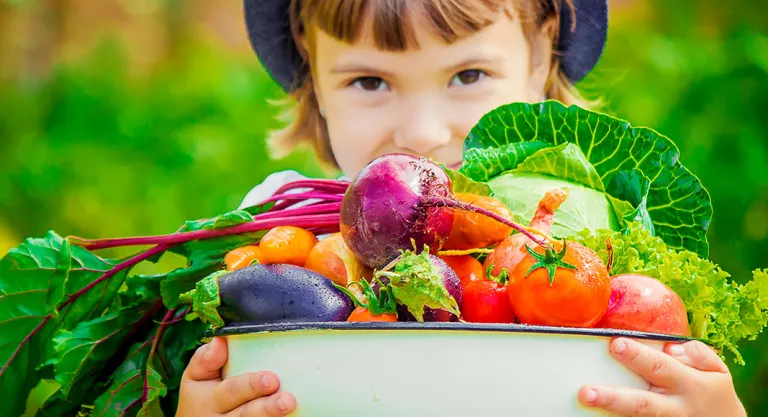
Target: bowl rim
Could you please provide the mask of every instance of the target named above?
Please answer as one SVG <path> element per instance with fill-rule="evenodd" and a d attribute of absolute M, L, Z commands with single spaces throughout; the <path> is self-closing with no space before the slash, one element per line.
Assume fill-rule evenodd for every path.
<path fill-rule="evenodd" d="M 700 339 L 692 337 L 606 328 L 561 327 L 519 324 L 485 323 L 451 322 L 279 322 L 275 323 L 232 323 L 218 329 L 207 331 L 209 336 L 227 336 L 260 333 L 281 333 L 307 330 L 378 331 L 430 331 L 449 331 L 472 332 L 529 333 L 563 335 L 573 335 L 612 338 L 619 337 L 669 342 L 686 342 Z"/>

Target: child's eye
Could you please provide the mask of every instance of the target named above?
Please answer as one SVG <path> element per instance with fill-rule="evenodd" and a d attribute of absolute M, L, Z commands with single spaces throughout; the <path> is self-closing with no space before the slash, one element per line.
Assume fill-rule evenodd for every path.
<path fill-rule="evenodd" d="M 368 76 L 370 77 L 360 77 L 356 79 L 352 83 L 352 85 L 364 91 L 377 91 L 386 90 L 388 87 L 385 81 L 379 77 Z"/>
<path fill-rule="evenodd" d="M 458 83 L 458 85 L 466 85 L 473 84 L 481 80 L 487 75 L 484 71 L 480 70 L 473 70 L 468 70 L 462 71 L 455 75 L 451 81 L 451 85 Z"/>

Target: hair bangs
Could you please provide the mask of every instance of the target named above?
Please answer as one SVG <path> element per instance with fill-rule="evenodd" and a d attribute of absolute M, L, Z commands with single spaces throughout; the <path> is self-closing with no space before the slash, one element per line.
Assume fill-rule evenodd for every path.
<path fill-rule="evenodd" d="M 415 27 L 419 19 L 426 19 L 439 37 L 449 43 L 478 31 L 492 24 L 503 11 L 510 11 L 511 0 L 308 0 L 303 0 L 295 15 L 302 24 L 310 23 L 338 40 L 351 43 L 356 41 L 369 24 L 376 46 L 382 50 L 399 51 L 419 47 L 415 33 Z"/>

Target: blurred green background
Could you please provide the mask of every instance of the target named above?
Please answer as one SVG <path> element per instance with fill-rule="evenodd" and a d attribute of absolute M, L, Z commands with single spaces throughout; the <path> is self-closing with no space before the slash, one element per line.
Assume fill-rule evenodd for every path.
<path fill-rule="evenodd" d="M 0 254 L 19 243 L 24 237 L 41 235 L 50 227 L 63 234 L 96 237 L 166 233 L 174 230 L 186 220 L 210 216 L 236 207 L 248 190 L 274 171 L 291 168 L 312 176 L 325 175 L 309 153 L 301 150 L 282 160 L 270 160 L 264 142 L 265 132 L 279 126 L 272 100 L 282 99 L 281 90 L 267 78 L 249 47 L 243 27 L 240 0 L 0 0 Z M 612 0 L 608 46 L 598 67 L 580 86 L 589 98 L 602 98 L 605 110 L 637 125 L 650 126 L 675 141 L 682 151 L 682 162 L 699 176 L 712 195 L 715 213 L 709 237 L 712 259 L 740 281 L 748 278 L 752 269 L 768 266 L 768 123 L 768 18 L 757 2 L 700 0 Z M 738 390 L 751 415 L 768 415 L 768 336 L 744 346 L 747 367 L 732 366 Z"/>

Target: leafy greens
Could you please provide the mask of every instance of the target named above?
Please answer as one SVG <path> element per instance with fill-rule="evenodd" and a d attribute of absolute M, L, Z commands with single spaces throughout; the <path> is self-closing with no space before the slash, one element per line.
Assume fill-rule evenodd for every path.
<path fill-rule="evenodd" d="M 679 162 L 679 150 L 671 140 L 648 128 L 633 128 L 625 121 L 574 106 L 567 107 L 554 100 L 536 104 L 516 103 L 502 106 L 485 115 L 471 131 L 464 145 L 464 164 L 460 171 L 472 180 L 489 183 L 494 196 L 508 203 L 523 200 L 517 213 L 529 219 L 534 210 L 529 192 L 568 184 L 572 192 L 568 203 L 556 217 L 557 231 L 566 237 L 583 228 L 600 226 L 616 230 L 625 229 L 629 221 L 639 221 L 672 248 L 689 250 L 703 257 L 708 256 L 709 248 L 706 237 L 712 214 L 710 197 L 697 178 Z"/>
<path fill-rule="evenodd" d="M 154 260 L 171 247 L 160 244 L 138 255 L 124 259 L 105 259 L 51 231 L 41 238 L 29 238 L 0 259 L 0 387 L 4 400 L 0 415 L 21 416 L 29 393 L 42 379 L 54 379 L 57 389 L 39 411 L 37 415 L 72 415 L 85 406 L 101 416 L 145 415 L 158 416 L 175 414 L 175 404 L 166 395 L 169 389 L 177 388 L 187 359 L 198 344 L 206 327 L 199 321 L 183 321 L 188 311 L 174 309 L 178 297 L 211 271 L 221 267 L 221 259 L 227 251 L 257 239 L 260 233 L 245 233 L 191 242 L 175 247 L 175 251 L 188 256 L 188 265 L 161 276 L 129 275 L 131 269 L 140 262 Z M 249 212 L 238 210 L 212 219 L 189 222 L 179 232 L 210 231 L 245 224 L 254 220 Z"/>

